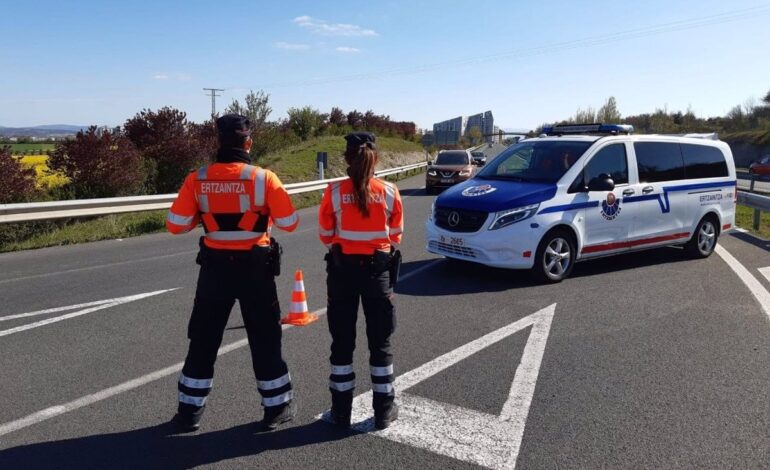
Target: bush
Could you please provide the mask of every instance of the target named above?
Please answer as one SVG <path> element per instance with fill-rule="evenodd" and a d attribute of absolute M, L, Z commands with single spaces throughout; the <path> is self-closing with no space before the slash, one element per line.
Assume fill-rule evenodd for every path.
<path fill-rule="evenodd" d="M 124 124 L 124 132 L 144 158 L 153 160 L 156 165 L 156 171 L 146 185 L 149 192 L 172 193 L 178 190 L 188 173 L 210 160 L 216 150 L 216 144 L 212 142 L 207 126 L 210 126 L 213 133 L 213 125 L 205 123 L 201 125 L 189 123 L 186 118 L 186 113 L 170 107 L 164 107 L 156 112 L 149 110 L 143 110 Z"/>
<path fill-rule="evenodd" d="M 132 142 L 125 138 L 105 132 L 100 137 L 96 133 L 96 127 L 92 126 L 85 132 L 79 132 L 74 139 L 60 142 L 49 161 L 50 168 L 62 172 L 70 178 L 70 183 L 66 188 L 74 198 L 94 198 L 130 195 L 138 193 L 141 189 L 146 176 L 140 155 Z"/>
<path fill-rule="evenodd" d="M 35 170 L 24 168 L 18 160 L 11 155 L 11 146 L 2 146 L 0 149 L 0 203 L 10 203 L 28 201 L 35 193 Z"/>

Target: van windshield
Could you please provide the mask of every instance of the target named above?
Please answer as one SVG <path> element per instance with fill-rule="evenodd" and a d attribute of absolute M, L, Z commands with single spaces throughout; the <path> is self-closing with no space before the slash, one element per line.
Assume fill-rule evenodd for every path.
<path fill-rule="evenodd" d="M 498 179 L 505 180 L 556 183 L 593 143 L 589 141 L 533 141 L 522 141 L 510 147 L 504 151 L 482 170 L 478 173 L 477 177 L 483 179 Z"/>
<path fill-rule="evenodd" d="M 437 156 L 436 165 L 468 165 L 469 161 L 467 153 L 463 151 L 448 151 L 446 152 L 442 152 Z"/>

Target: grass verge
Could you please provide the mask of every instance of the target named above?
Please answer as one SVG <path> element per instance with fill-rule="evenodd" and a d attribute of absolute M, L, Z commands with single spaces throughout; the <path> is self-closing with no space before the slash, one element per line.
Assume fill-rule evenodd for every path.
<path fill-rule="evenodd" d="M 69 245 L 104 240 L 127 238 L 144 234 L 156 233 L 165 231 L 166 210 L 125 214 L 119 214 L 87 219 L 72 219 L 56 221 L 13 224 L 0 224 L 0 253 L 56 246 Z M 297 209 L 319 205 L 321 198 L 321 191 L 293 195 L 292 199 Z M 421 169 L 387 177 L 388 181 L 397 181 L 421 172 Z"/>
<path fill-rule="evenodd" d="M 739 204 L 736 208 L 736 226 L 747 230 L 754 234 L 766 239 L 770 239 L 770 212 L 760 212 L 760 221 L 759 230 L 753 230 L 753 217 L 754 209 L 740 205 Z"/>

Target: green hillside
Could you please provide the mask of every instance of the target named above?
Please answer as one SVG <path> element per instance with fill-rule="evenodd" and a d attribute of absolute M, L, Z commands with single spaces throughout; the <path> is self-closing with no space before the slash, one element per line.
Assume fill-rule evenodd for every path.
<path fill-rule="evenodd" d="M 329 170 L 326 175 L 330 177 L 343 175 L 345 166 L 342 155 L 345 148 L 345 140 L 340 136 L 326 136 L 312 139 L 265 156 L 256 163 L 277 173 L 284 183 L 307 181 L 317 178 L 316 153 L 323 151 L 328 153 Z M 384 168 L 403 165 L 408 163 L 401 163 L 404 159 L 418 161 L 424 153 L 422 146 L 416 143 L 397 138 L 383 137 L 378 137 L 378 150 L 380 154 L 380 167 Z"/>

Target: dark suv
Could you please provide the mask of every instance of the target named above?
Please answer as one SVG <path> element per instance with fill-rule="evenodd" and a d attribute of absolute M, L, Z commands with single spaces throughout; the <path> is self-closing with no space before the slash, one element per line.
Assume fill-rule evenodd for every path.
<path fill-rule="evenodd" d="M 439 153 L 435 162 L 430 163 L 426 176 L 426 191 L 430 194 L 434 192 L 437 188 L 445 188 L 467 180 L 473 175 L 473 161 L 470 153 L 466 150 L 446 150 Z"/>

